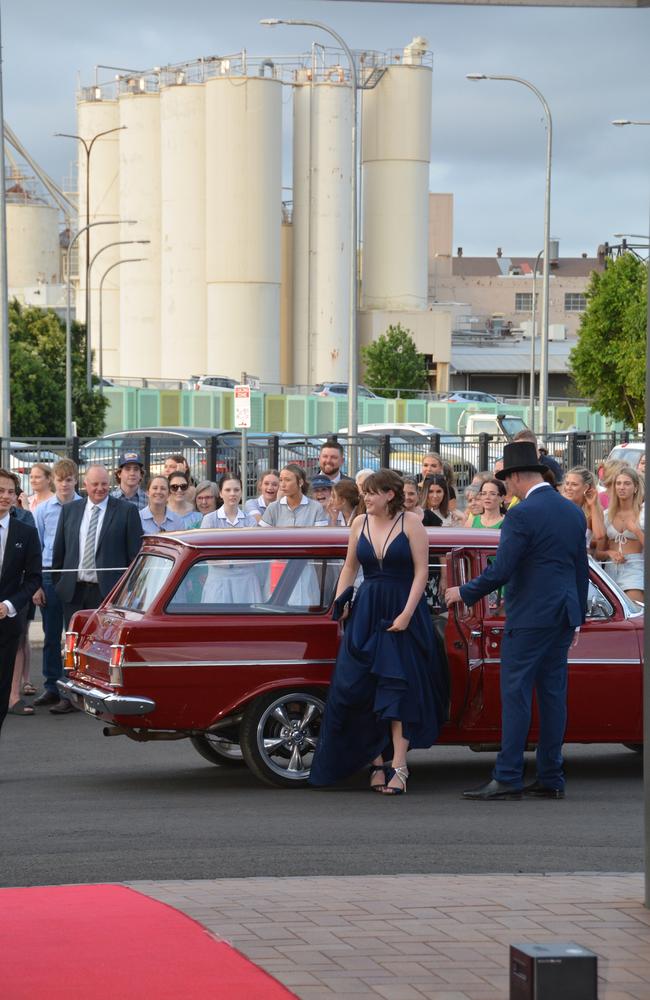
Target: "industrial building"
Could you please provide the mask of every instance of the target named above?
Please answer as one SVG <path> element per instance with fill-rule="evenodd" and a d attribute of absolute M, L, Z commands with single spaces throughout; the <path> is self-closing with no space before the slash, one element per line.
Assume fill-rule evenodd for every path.
<path fill-rule="evenodd" d="M 94 144 L 90 163 L 90 221 L 116 224 L 91 228 L 91 259 L 106 245 L 90 272 L 91 343 L 97 354 L 101 324 L 101 370 L 107 377 L 179 379 L 206 372 L 237 377 L 244 370 L 268 385 L 347 381 L 347 342 L 352 291 L 351 268 L 358 257 L 361 343 L 371 341 L 397 321 L 411 330 L 421 352 L 428 357 L 435 387 L 446 388 L 450 351 L 450 314 L 428 309 L 428 185 L 431 139 L 432 59 L 422 38 L 396 53 L 357 53 L 361 102 L 360 247 L 351 246 L 352 106 L 349 72 L 337 51 L 315 45 L 305 58 L 251 59 L 245 52 L 116 76 L 79 90 L 77 132 L 88 141 L 106 131 Z M 289 94 L 293 104 L 292 197 L 282 197 L 282 107 Z M 85 319 L 85 242 L 80 238 L 76 318 Z M 86 155 L 80 143 L 78 228 L 86 225 Z"/>

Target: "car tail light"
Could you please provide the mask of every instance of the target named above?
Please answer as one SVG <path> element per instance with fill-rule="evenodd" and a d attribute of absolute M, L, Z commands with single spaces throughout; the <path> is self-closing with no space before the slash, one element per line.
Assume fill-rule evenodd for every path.
<path fill-rule="evenodd" d="M 124 646 L 119 644 L 115 644 L 111 646 L 111 654 L 109 664 L 109 682 L 115 686 L 122 686 L 123 682 L 122 666 L 124 658 Z"/>
<path fill-rule="evenodd" d="M 74 660 L 79 634 L 76 632 L 69 632 L 71 631 L 65 633 L 65 643 L 64 666 L 67 669 L 74 669 L 75 665 L 75 658 Z"/>

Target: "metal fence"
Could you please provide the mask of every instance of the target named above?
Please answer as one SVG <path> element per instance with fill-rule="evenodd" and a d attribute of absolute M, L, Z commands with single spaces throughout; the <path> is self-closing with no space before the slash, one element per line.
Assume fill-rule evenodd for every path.
<path fill-rule="evenodd" d="M 168 434 L 158 437 L 133 431 L 119 437 L 88 440 L 43 438 L 24 439 L 19 442 L 0 442 L 0 448 L 6 463 L 8 451 L 11 468 L 22 478 L 24 489 L 28 489 L 28 471 L 37 460 L 51 465 L 60 457 L 71 457 L 79 466 L 82 474 L 90 464 L 101 463 L 112 471 L 117 468 L 120 453 L 126 450 L 138 451 L 142 456 L 147 476 L 162 472 L 165 459 L 176 452 L 185 456 L 194 479 L 216 480 L 227 471 L 242 475 L 242 450 L 240 433 L 235 431 L 211 436 Z M 483 434 L 475 436 L 435 434 L 431 436 L 333 435 L 341 444 L 349 462 L 351 449 L 355 449 L 356 467 L 375 470 L 381 467 L 391 467 L 406 475 L 419 476 L 424 455 L 434 451 L 451 465 L 461 489 L 469 483 L 476 472 L 491 469 L 502 455 L 505 439 Z M 307 437 L 285 433 L 279 434 L 250 433 L 247 438 L 245 479 L 247 495 L 254 495 L 259 477 L 266 469 L 276 469 L 293 462 L 304 468 L 309 479 L 318 469 L 320 449 L 327 437 Z M 626 433 L 599 434 L 572 432 L 552 435 L 546 441 L 547 451 L 558 460 L 564 471 L 580 464 L 594 471 L 616 445 L 633 439 Z"/>

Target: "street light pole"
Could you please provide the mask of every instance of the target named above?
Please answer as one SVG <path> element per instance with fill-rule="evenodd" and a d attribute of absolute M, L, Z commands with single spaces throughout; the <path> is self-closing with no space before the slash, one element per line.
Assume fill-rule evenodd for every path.
<path fill-rule="evenodd" d="M 650 628 L 644 627 L 643 685 L 644 751 L 644 813 L 645 873 L 645 906 L 650 909 Z M 649 250 L 647 265 L 648 274 L 647 289 L 645 404 L 644 425 L 646 444 L 650 422 L 650 252 Z M 610 123 L 615 126 L 637 125 L 650 127 L 650 121 L 622 119 L 617 119 Z M 644 577 L 646 581 L 650 580 L 650 545 L 645 545 L 644 550 Z"/>
<path fill-rule="evenodd" d="M 537 277 L 540 260 L 543 255 L 543 249 L 537 255 L 533 273 L 531 318 L 532 322 L 531 333 L 531 350 L 530 373 L 529 398 L 529 410 L 530 428 L 535 431 L 535 386 L 536 364 L 536 299 Z"/>
<path fill-rule="evenodd" d="M 104 281 L 108 274 L 115 268 L 123 264 L 130 262 L 137 262 L 145 260 L 147 258 L 125 258 L 115 262 L 106 269 L 102 275 L 99 286 L 99 364 L 98 368 L 99 380 L 99 392 L 103 395 L 103 287 Z M 121 242 L 144 243 L 151 242 L 147 240 L 140 240 L 138 241 L 119 241 Z"/>
<path fill-rule="evenodd" d="M 131 225 L 135 224 L 135 220 L 100 220 L 82 227 L 71 239 L 66 250 L 66 350 L 65 373 L 65 431 L 67 440 L 72 438 L 72 349 L 71 324 L 71 291 L 70 254 L 73 246 L 81 235 L 94 226 L 124 224 Z"/>
<path fill-rule="evenodd" d="M 537 96 L 543 107 L 546 120 L 547 138 L 546 153 L 543 254 L 544 261 L 542 295 L 542 327 L 540 361 L 540 377 L 539 400 L 541 423 L 541 433 L 544 438 L 548 431 L 548 355 L 549 333 L 549 288 L 550 266 L 549 254 L 550 242 L 550 209 L 552 150 L 552 119 L 550 109 L 544 97 L 537 87 L 524 78 L 507 75 L 490 75 L 474 73 L 467 75 L 467 79 L 475 81 L 480 80 L 492 80 L 513 82 L 525 86 Z"/>
<path fill-rule="evenodd" d="M 353 476 L 357 470 L 358 394 L 358 362 L 359 354 L 357 330 L 358 295 L 358 242 L 357 227 L 358 205 L 357 170 L 357 143 L 358 81 L 356 63 L 353 53 L 342 37 L 333 29 L 324 23 L 313 20 L 265 18 L 260 23 L 266 26 L 284 25 L 313 27 L 330 35 L 344 51 L 349 63 L 352 94 L 352 119 L 351 142 L 352 150 L 350 242 L 351 242 L 352 264 L 350 276 L 350 306 L 348 344 L 348 434 L 352 442 L 348 449 L 348 472 Z"/>
<path fill-rule="evenodd" d="M 86 228 L 90 228 L 90 157 L 95 141 L 102 137 L 127 128 L 126 124 L 97 133 L 89 141 L 76 134 L 62 133 L 55 133 L 55 137 L 66 137 L 75 139 L 83 145 L 86 157 Z M 90 338 L 90 289 L 89 285 L 91 261 L 90 256 L 90 233 L 86 238 L 85 291 L 86 354 L 86 382 L 88 391 L 92 388 L 92 372 Z"/>
<path fill-rule="evenodd" d="M 151 241 L 147 239 L 140 239 L 138 240 L 126 240 L 114 241 L 101 247 L 94 255 L 91 260 L 88 270 L 88 281 L 89 285 L 93 266 L 98 257 L 106 250 L 113 247 L 125 245 L 143 244 L 150 244 Z M 87 323 L 87 338 L 88 348 L 91 353 L 92 347 L 90 337 L 90 329 Z M 103 366 L 103 357 L 102 350 L 100 347 L 99 366 L 99 371 Z M 101 375 L 100 377 L 100 392 L 101 390 Z"/>

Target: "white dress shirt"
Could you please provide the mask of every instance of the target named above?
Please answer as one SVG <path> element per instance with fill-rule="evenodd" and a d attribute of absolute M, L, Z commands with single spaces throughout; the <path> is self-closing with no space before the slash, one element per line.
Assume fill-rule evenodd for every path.
<path fill-rule="evenodd" d="M 0 518 L 0 572 L 2 567 L 7 541 L 8 531 L 10 523 L 10 515 L 7 513 L 4 517 Z M 7 617 L 16 617 L 16 611 L 13 605 L 10 601 L 6 600 L 2 602 L 7 609 Z"/>
<path fill-rule="evenodd" d="M 95 506 L 99 506 L 99 511 L 97 527 L 95 537 L 95 551 L 96 553 L 102 526 L 108 503 L 108 496 L 97 505 L 93 504 L 88 498 L 79 530 L 79 561 L 77 577 L 78 581 L 97 583 L 97 575 L 96 571 L 81 570 L 87 534 L 90 523 L 90 517 Z"/>

